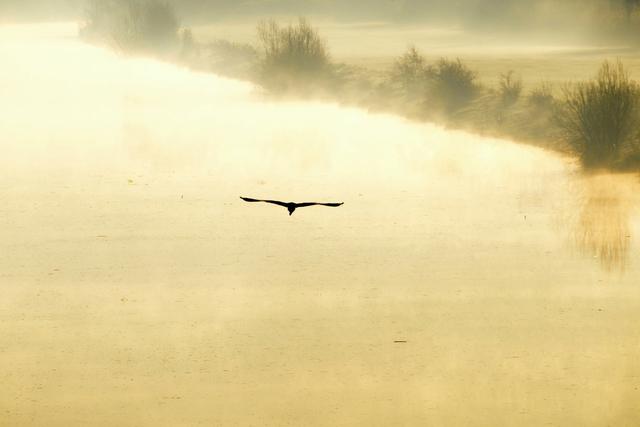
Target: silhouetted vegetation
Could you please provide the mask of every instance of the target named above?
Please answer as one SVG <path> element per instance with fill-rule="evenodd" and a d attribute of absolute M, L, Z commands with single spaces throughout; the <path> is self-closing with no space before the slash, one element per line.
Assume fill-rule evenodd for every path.
<path fill-rule="evenodd" d="M 318 33 L 304 18 L 300 18 L 296 25 L 281 26 L 274 20 L 260 22 L 258 26 L 258 37 L 262 47 L 261 68 L 261 82 L 270 89 L 279 92 L 284 92 L 306 88 L 325 79 L 330 71 L 329 55 L 325 43 L 320 37 Z"/>
<path fill-rule="evenodd" d="M 500 97 L 503 105 L 507 107 L 515 104 L 518 100 L 521 94 L 523 86 L 521 78 L 515 77 L 514 72 L 511 70 L 506 73 L 500 75 L 499 83 L 499 87 Z"/>
<path fill-rule="evenodd" d="M 415 47 L 410 47 L 408 51 L 396 60 L 390 73 L 388 85 L 406 102 L 419 103 L 424 111 L 422 115 L 432 116 L 438 114 L 452 115 L 469 104 L 479 93 L 480 87 L 476 81 L 476 74 L 458 59 L 454 60 L 442 58 L 433 64 L 428 64 L 425 58 L 419 53 Z"/>
<path fill-rule="evenodd" d="M 453 60 L 442 59 L 431 65 L 415 48 L 411 48 L 395 61 L 389 76 L 389 84 L 378 87 L 378 98 L 387 100 L 383 105 L 386 109 L 401 113 L 415 119 L 435 120 L 456 128 L 463 128 L 476 132 L 511 138 L 520 141 L 524 141 L 566 152 L 568 147 L 557 138 L 558 130 L 553 121 L 555 101 L 550 85 L 544 84 L 536 88 L 526 97 L 522 97 L 523 81 L 511 71 L 501 74 L 496 87 L 487 87 L 478 82 L 474 71 L 470 69 L 459 59 Z M 388 100 L 395 97 L 395 102 Z"/>
<path fill-rule="evenodd" d="M 553 97 L 551 85 L 547 83 L 543 83 L 531 90 L 528 96 L 528 101 L 529 105 L 539 109 L 550 109 L 554 106 L 555 98 Z"/>
<path fill-rule="evenodd" d="M 415 47 L 410 47 L 407 52 L 400 57 L 396 59 L 390 77 L 392 82 L 397 85 L 403 96 L 414 99 L 424 96 L 427 88 L 428 74 L 428 67 L 425 58 L 419 53 Z"/>
<path fill-rule="evenodd" d="M 563 103 L 558 115 L 558 123 L 564 132 L 564 136 L 580 156 L 584 165 L 589 168 L 609 167 L 625 162 L 629 157 L 638 154 L 639 123 L 639 89 L 636 83 L 630 80 L 620 61 L 615 65 L 605 62 L 594 80 L 577 84 L 565 89 Z"/>
<path fill-rule="evenodd" d="M 179 24 L 173 9 L 169 4 L 156 0 L 92 0 L 87 3 L 85 21 L 81 31 L 81 35 L 92 40 L 98 40 L 108 43 L 121 50 L 130 52 L 141 51 L 158 51 L 173 46 L 177 40 L 177 35 Z"/>
<path fill-rule="evenodd" d="M 476 82 L 477 75 L 458 59 L 454 60 L 449 60 L 445 58 L 441 58 L 436 64 L 429 67 L 427 72 L 429 80 L 429 95 L 434 105 L 441 107 L 445 112 L 450 114 L 455 112 L 470 102 L 478 93 L 479 88 Z"/>

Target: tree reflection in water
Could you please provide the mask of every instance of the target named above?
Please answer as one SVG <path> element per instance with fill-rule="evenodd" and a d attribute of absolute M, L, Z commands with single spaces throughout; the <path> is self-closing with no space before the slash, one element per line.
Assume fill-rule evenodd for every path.
<path fill-rule="evenodd" d="M 631 242 L 631 231 L 630 222 L 636 194 L 639 186 L 637 175 L 611 175 L 603 174 L 585 177 L 584 194 L 574 232 L 575 242 L 578 248 L 585 254 L 599 259 L 603 268 L 608 271 L 624 271 L 629 260 L 629 250 Z"/>

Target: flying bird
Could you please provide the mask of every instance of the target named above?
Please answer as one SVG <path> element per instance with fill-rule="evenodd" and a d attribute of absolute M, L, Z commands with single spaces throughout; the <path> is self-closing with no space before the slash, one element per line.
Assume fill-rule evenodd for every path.
<path fill-rule="evenodd" d="M 322 206 L 337 207 L 342 205 L 344 203 L 330 203 L 308 202 L 301 203 L 291 202 L 285 202 L 273 200 L 265 200 L 249 198 L 240 196 L 240 198 L 247 202 L 263 202 L 273 204 L 287 208 L 289 215 L 292 215 L 295 210 L 299 208 L 317 205 Z"/>

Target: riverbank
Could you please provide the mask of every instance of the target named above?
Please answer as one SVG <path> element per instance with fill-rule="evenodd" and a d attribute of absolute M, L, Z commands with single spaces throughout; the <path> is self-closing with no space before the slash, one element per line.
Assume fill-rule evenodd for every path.
<path fill-rule="evenodd" d="M 541 147 L 571 156 L 581 157 L 580 149 L 571 145 L 556 118 L 561 114 L 567 90 L 578 82 L 592 79 L 603 62 L 613 57 L 621 59 L 631 79 L 640 75 L 640 60 L 636 49 L 617 46 L 553 45 L 528 45 L 516 40 L 509 46 L 490 39 L 482 40 L 490 44 L 479 49 L 472 48 L 481 44 L 470 35 L 451 30 L 399 29 L 394 37 L 389 27 L 379 23 L 342 25 L 321 24 L 317 28 L 319 34 L 325 36 L 332 61 L 330 77 L 321 82 L 299 85 L 290 91 L 270 91 L 269 95 L 279 98 L 325 99 L 374 111 L 390 112 L 418 121 L 436 122 L 452 129 L 461 129 L 484 135 L 504 138 Z M 255 43 L 255 28 L 246 22 L 235 24 L 221 24 L 219 28 L 208 26 L 195 27 L 191 33 L 190 53 L 179 59 L 188 66 L 262 84 L 259 71 L 261 54 Z M 432 67 L 441 57 L 456 55 L 461 58 L 461 64 L 473 74 L 475 93 L 464 103 L 446 111 L 441 108 L 442 100 L 415 94 L 415 88 L 407 92 L 394 79 L 394 71 L 402 57 L 390 53 L 408 37 L 416 37 L 416 49 L 426 67 Z M 638 156 L 626 149 L 618 158 L 604 162 L 602 167 L 623 171 L 638 170 Z M 505 76 L 520 87 L 508 88 L 512 93 L 504 94 Z M 385 40 L 375 54 L 369 38 L 380 41 Z M 225 37 L 237 40 L 230 43 Z"/>
<path fill-rule="evenodd" d="M 434 61 L 414 45 L 395 58 L 388 70 L 381 71 L 337 61 L 332 57 L 331 48 L 318 29 L 303 17 L 294 24 L 282 24 L 273 19 L 260 21 L 256 27 L 258 45 L 222 39 L 204 42 L 190 28 L 182 28 L 174 9 L 166 3 L 129 1 L 121 3 L 91 2 L 79 34 L 88 41 L 106 43 L 122 52 L 152 55 L 185 65 L 190 68 L 250 81 L 264 89 L 265 95 L 275 99 L 307 99 L 326 100 L 378 112 L 393 113 L 415 121 L 437 123 L 452 129 L 463 129 L 474 133 L 527 143 L 577 157 L 585 170 L 626 172 L 640 169 L 640 134 L 635 130 L 640 124 L 640 88 L 619 58 L 616 62 L 603 61 L 592 78 L 585 81 L 569 81 L 560 85 L 542 79 L 536 84 L 524 83 L 521 74 L 509 67 L 498 74 L 497 84 L 488 85 L 480 79 L 479 73 L 459 57 L 443 56 Z M 513 40 L 508 45 L 485 48 L 487 52 L 511 54 L 513 59 L 523 56 L 531 60 L 537 55 L 553 53 L 560 56 L 576 47 L 558 45 L 532 46 Z M 466 52 L 462 41 L 466 35 L 454 30 L 429 29 L 426 34 L 437 40 L 430 54 L 443 49 L 447 52 Z M 374 25 L 361 25 L 364 53 Z M 582 46 L 582 55 L 593 55 L 593 47 Z M 458 46 L 447 46 L 447 38 L 456 39 Z M 380 47 L 381 54 L 394 44 L 388 42 Z M 478 46 L 481 40 L 474 40 L 468 46 Z M 339 43 L 344 54 L 345 43 Z"/>

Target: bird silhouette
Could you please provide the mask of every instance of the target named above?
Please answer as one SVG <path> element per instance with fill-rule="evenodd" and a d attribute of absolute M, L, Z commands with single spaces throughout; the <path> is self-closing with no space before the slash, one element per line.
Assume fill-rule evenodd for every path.
<path fill-rule="evenodd" d="M 308 202 L 301 203 L 291 202 L 285 202 L 273 200 L 266 200 L 249 198 L 240 196 L 241 199 L 247 202 L 263 202 L 273 204 L 287 208 L 289 215 L 292 215 L 295 210 L 299 208 L 317 205 L 322 206 L 336 207 L 341 206 L 344 202 L 338 203 L 330 203 Z"/>

